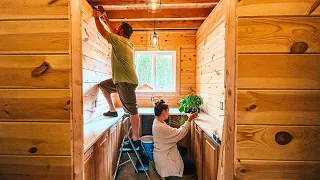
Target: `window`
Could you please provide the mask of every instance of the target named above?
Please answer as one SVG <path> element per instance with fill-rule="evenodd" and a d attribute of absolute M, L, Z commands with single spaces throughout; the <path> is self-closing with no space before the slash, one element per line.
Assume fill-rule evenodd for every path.
<path fill-rule="evenodd" d="M 138 87 L 137 88 L 137 92 L 176 92 L 176 51 L 136 51 L 135 53 L 135 61 L 137 74 L 139 81 Z"/>

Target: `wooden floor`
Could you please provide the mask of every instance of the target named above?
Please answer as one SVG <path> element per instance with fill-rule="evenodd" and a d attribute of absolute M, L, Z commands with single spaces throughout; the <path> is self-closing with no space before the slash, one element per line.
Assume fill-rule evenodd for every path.
<path fill-rule="evenodd" d="M 146 175 L 143 173 L 135 173 L 134 169 L 131 163 L 128 163 L 126 164 L 120 168 L 118 175 L 116 179 L 119 180 L 147 180 Z M 150 163 L 150 168 L 148 173 L 151 180 L 161 180 L 161 178 L 151 164 Z M 170 177 L 166 179 L 173 180 L 196 180 L 196 177 L 193 175 L 186 175 L 188 176 L 178 177 Z M 136 162 L 136 158 L 134 154 L 131 154 L 131 158 L 132 157 L 134 162 Z M 127 156 L 128 155 L 124 155 L 122 159 L 123 160 L 129 159 L 127 157 Z"/>

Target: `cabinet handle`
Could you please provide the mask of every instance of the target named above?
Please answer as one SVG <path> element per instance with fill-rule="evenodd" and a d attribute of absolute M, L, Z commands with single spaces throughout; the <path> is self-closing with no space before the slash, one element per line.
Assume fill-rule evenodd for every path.
<path fill-rule="evenodd" d="M 99 148 L 106 142 L 107 138 L 107 137 L 98 145 L 98 149 Z"/>

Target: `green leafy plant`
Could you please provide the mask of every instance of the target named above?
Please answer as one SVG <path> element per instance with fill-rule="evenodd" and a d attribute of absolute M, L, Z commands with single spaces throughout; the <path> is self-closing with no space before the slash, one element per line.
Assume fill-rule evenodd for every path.
<path fill-rule="evenodd" d="M 179 111 L 182 112 L 189 113 L 200 112 L 200 108 L 203 103 L 203 101 L 201 97 L 197 95 L 191 94 L 187 96 L 179 101 L 180 105 Z"/>

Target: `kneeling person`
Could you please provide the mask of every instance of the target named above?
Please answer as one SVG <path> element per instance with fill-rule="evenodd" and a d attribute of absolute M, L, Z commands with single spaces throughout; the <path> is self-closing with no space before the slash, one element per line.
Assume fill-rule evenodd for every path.
<path fill-rule="evenodd" d="M 196 168 L 194 164 L 189 160 L 185 157 L 186 151 L 187 151 L 185 147 L 177 146 L 177 142 L 185 137 L 189 130 L 191 121 L 198 116 L 198 113 L 191 114 L 187 121 L 182 125 L 179 129 L 171 127 L 164 122 L 169 116 L 169 107 L 162 99 L 155 104 L 154 111 L 156 117 L 154 121 L 152 130 L 153 134 L 154 148 L 153 153 L 156 170 L 161 177 L 177 176 L 181 177 L 183 175 L 189 174 L 193 174 Z"/>

